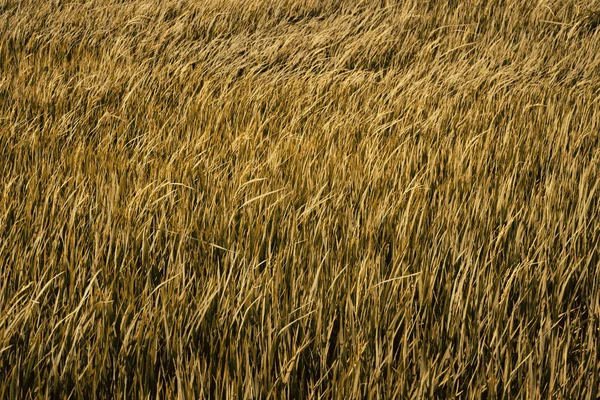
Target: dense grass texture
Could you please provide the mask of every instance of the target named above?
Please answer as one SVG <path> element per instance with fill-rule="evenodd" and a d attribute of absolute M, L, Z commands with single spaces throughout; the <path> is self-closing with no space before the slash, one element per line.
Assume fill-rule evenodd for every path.
<path fill-rule="evenodd" d="M 0 0 L 0 399 L 59 398 L 228 398 L 251 399 L 308 398 L 383 399 L 434 398 L 597 399 L 600 395 L 600 2 L 577 0 L 73 0 Z"/>

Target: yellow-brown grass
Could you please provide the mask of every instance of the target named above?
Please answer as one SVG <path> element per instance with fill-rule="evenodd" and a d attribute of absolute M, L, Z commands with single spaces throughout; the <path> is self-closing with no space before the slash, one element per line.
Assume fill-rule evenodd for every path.
<path fill-rule="evenodd" d="M 76 1 L 0 0 L 0 398 L 425 398 L 595 398 L 599 396 L 600 278 L 600 186 L 600 3 L 580 0 L 362 0 L 82 0 Z"/>

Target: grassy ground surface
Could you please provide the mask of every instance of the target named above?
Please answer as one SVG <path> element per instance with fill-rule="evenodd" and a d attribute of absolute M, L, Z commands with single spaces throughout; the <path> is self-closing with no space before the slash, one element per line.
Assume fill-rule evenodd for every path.
<path fill-rule="evenodd" d="M 573 0 L 408 0 L 404 1 L 346 0 L 102 0 L 72 1 L 0 0 L 0 398 L 341 398 L 598 398 L 600 383 L 600 139 L 600 2 Z"/>

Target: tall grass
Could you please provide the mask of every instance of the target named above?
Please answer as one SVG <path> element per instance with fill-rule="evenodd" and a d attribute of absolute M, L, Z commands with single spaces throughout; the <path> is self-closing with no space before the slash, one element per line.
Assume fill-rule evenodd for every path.
<path fill-rule="evenodd" d="M 404 1 L 346 0 L 80 0 L 76 1 L 0 0 L 0 398 L 508 398 L 597 398 L 600 394 L 600 219 L 600 31 L 597 17 L 600 3 L 580 0 L 408 0 Z"/>

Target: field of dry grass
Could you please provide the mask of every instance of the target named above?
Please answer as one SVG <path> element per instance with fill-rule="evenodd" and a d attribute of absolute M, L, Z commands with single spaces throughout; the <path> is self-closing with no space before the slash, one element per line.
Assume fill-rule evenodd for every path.
<path fill-rule="evenodd" d="M 74 0 L 0 0 L 0 398 L 185 398 L 550 398 L 595 399 L 600 395 L 600 3 L 588 0 Z"/>

